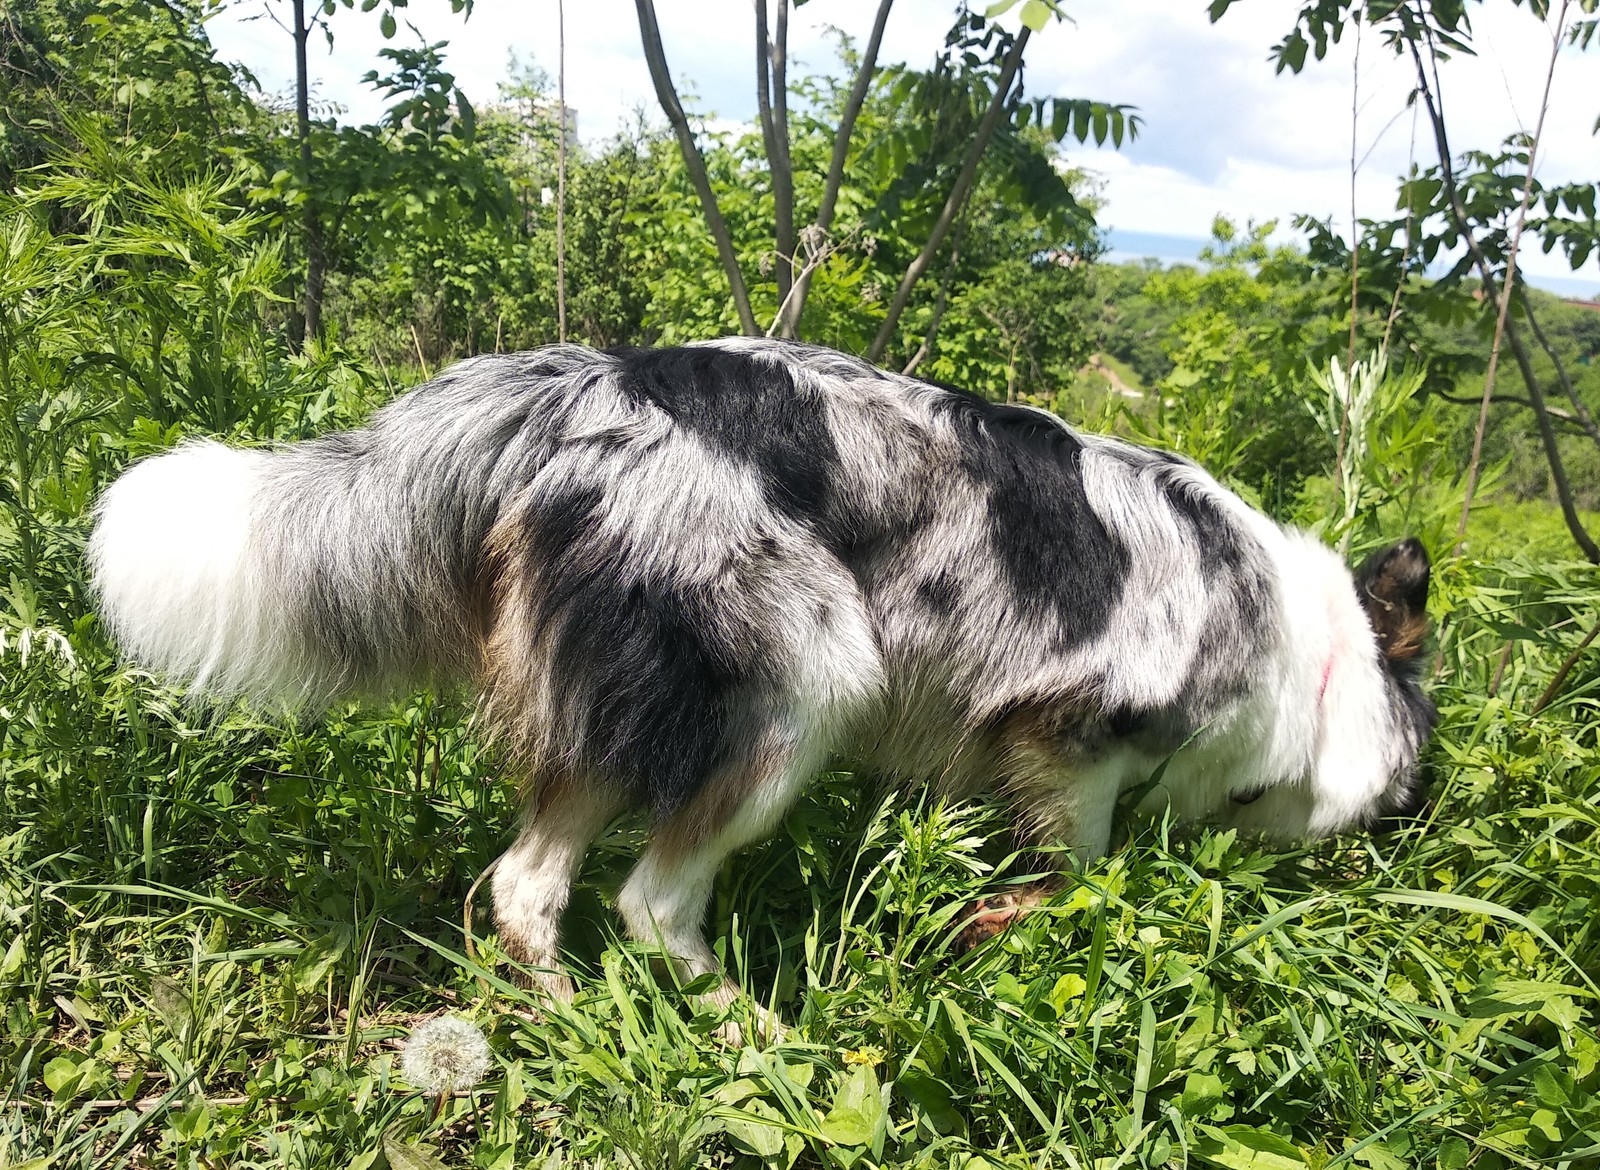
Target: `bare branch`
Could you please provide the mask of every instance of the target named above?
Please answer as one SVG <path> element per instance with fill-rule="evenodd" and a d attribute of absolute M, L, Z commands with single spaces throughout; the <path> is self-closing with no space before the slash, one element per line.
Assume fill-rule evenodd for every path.
<path fill-rule="evenodd" d="M 786 53 L 788 0 L 779 0 L 776 40 L 769 38 L 767 18 L 767 0 L 755 0 L 756 22 L 756 58 L 758 111 L 774 196 L 774 239 L 776 255 L 776 276 L 780 305 L 787 303 L 793 281 L 794 239 L 794 200 L 787 114 L 786 74 Z"/>
<path fill-rule="evenodd" d="M 1497 313 L 1481 405 L 1469 464 L 1463 505 L 1456 536 L 1458 552 L 1464 540 L 1480 469 L 1481 451 L 1498 364 L 1501 343 L 1505 334 L 1511 297 L 1516 281 L 1516 266 L 1519 247 L 1526 221 L 1526 212 L 1532 197 L 1536 156 L 1549 103 L 1549 94 L 1560 46 L 1559 30 L 1555 37 L 1534 135 L 1530 143 L 1525 181 L 1509 243 L 1505 279 L 1498 296 Z M 1559 26 L 1564 24 L 1568 0 L 1564 0 Z M 1537 391 L 1530 387 L 1530 398 Z"/>
<path fill-rule="evenodd" d="M 1571 434 L 1582 434 L 1585 430 L 1580 421 L 1571 414 L 1554 407 L 1546 406 L 1546 412 L 1557 422 L 1568 428 Z M 1481 400 L 1478 396 L 1469 397 L 1450 394 L 1443 391 L 1434 390 L 1433 395 L 1443 401 L 1457 405 L 1478 406 Z M 1501 393 L 1495 396 L 1495 403 L 1521 406 L 1530 410 L 1534 409 L 1534 403 L 1529 399 L 1507 394 Z"/>
<path fill-rule="evenodd" d="M 1562 512 L 1570 533 L 1586 557 L 1593 563 L 1600 564 L 1600 548 L 1585 529 L 1577 512 L 1571 487 L 1559 451 L 1550 418 L 1550 413 L 1526 352 L 1516 331 L 1513 329 L 1507 332 L 1526 383 Z"/>
<path fill-rule="evenodd" d="M 833 153 L 827 178 L 814 225 L 825 232 L 831 228 L 836 203 L 842 184 L 854 125 L 862 108 L 873 77 L 886 23 L 894 0 L 881 0 L 873 26 L 859 63 L 856 77 L 836 131 Z M 797 278 L 798 294 L 788 299 L 786 312 L 780 318 L 779 335 L 786 338 L 795 338 L 808 294 L 811 274 L 808 269 Z"/>
<path fill-rule="evenodd" d="M 1536 701 L 1530 710 L 1530 715 L 1536 715 L 1543 711 L 1559 692 L 1560 688 L 1583 653 L 1600 633 L 1600 621 L 1597 621 L 1585 636 L 1563 662 L 1544 691 Z"/>
<path fill-rule="evenodd" d="M 1405 224 L 1406 238 L 1399 275 L 1386 319 L 1381 345 L 1388 349 L 1394 325 L 1397 320 L 1402 297 L 1406 284 L 1415 245 L 1415 223 L 1414 200 L 1408 197 Z M 1412 102 L 1412 124 L 1408 157 L 1407 176 L 1413 176 L 1415 172 L 1417 106 Z"/>
<path fill-rule="evenodd" d="M 1573 406 L 1577 425 L 1600 446 L 1600 427 L 1576 391 L 1563 363 L 1538 323 L 1524 286 L 1518 286 L 1517 294 L 1526 320 L 1540 346 L 1551 359 L 1564 392 Z M 1563 417 L 1552 408 L 1551 413 Z"/>
<path fill-rule="evenodd" d="M 1600 550 L 1580 520 L 1545 401 L 1528 353 L 1514 325 L 1501 314 L 1497 322 L 1497 338 L 1502 332 L 1511 349 L 1527 388 L 1564 519 L 1576 543 L 1591 562 L 1600 563 Z M 1433 131 L 1441 169 L 1441 177 L 1452 217 L 1478 271 L 1486 295 L 1503 300 L 1492 266 L 1473 233 L 1456 184 L 1445 123 L 1437 99 L 1437 71 L 1431 83 L 1415 38 L 1407 41 L 1417 74 L 1418 85 Z M 1464 502 L 1462 528 L 1458 530 L 1458 545 L 1477 479 L 1482 437 L 1493 386 L 1493 365 L 1487 379 L 1469 472 L 1468 492 Z M 1540 127 L 1548 101 L 1548 78 L 1545 99 L 1541 106 Z M 1429 46 L 1430 57 L 1437 57 L 1430 37 Z M 1564 0 L 1562 12 L 1564 18 L 1567 4 Z"/>
<path fill-rule="evenodd" d="M 558 0 L 558 120 L 557 157 L 558 165 L 556 233 L 558 340 L 564 344 L 567 340 L 565 249 L 566 159 L 567 111 L 565 100 L 564 13 L 564 0 Z"/>
<path fill-rule="evenodd" d="M 306 244 L 306 283 L 303 302 L 303 345 L 309 344 L 320 335 L 322 306 L 325 278 L 325 261 L 320 214 L 313 175 L 313 157 L 310 136 L 307 42 L 314 23 L 306 19 L 305 0 L 294 0 L 293 8 L 296 75 L 296 131 L 300 168 L 300 178 L 304 191 L 303 222 Z"/>
<path fill-rule="evenodd" d="M 934 256 L 963 206 L 975 180 L 979 162 L 993 135 L 1017 74 L 1031 30 L 1024 24 L 1007 56 L 990 102 L 976 133 L 965 154 L 955 183 L 923 248 L 907 269 L 891 302 L 886 316 L 867 354 L 868 359 L 875 362 L 882 359 L 916 284 L 931 264 Z"/>
<path fill-rule="evenodd" d="M 1352 74 L 1350 177 L 1351 239 L 1351 270 L 1350 315 L 1346 370 L 1354 370 L 1358 320 L 1359 256 L 1360 228 L 1357 213 L 1357 202 L 1359 102 L 1359 68 L 1362 26 L 1365 18 L 1365 6 L 1357 13 Z M 1339 457 L 1342 461 L 1348 422 L 1348 403 L 1345 403 L 1341 419 L 1338 444 Z"/>
<path fill-rule="evenodd" d="M 775 204 L 775 243 L 778 256 L 776 272 L 780 300 L 786 298 L 793 282 L 792 260 L 795 248 L 794 197 L 787 100 L 787 45 L 789 0 L 777 0 L 776 40 L 772 48 L 772 112 L 774 153 L 769 156 Z"/>
<path fill-rule="evenodd" d="M 758 120 L 762 135 L 764 150 L 770 162 L 776 154 L 771 97 L 770 63 L 771 51 L 768 23 L 767 0 L 754 0 L 756 32 L 755 41 L 755 64 L 756 68 Z"/>
<path fill-rule="evenodd" d="M 799 276 L 791 285 L 788 295 L 780 305 L 771 325 L 764 335 L 770 338 L 776 336 L 793 299 L 802 287 L 801 283 L 849 243 L 853 243 L 857 237 L 858 232 L 852 232 L 842 239 L 835 239 L 813 225 L 802 230 L 800 234 L 799 247 L 806 257 Z"/>
<path fill-rule="evenodd" d="M 964 215 L 958 223 L 952 238 L 951 254 L 940 287 L 929 326 L 918 348 L 901 372 L 905 375 L 912 375 L 924 360 L 931 354 L 948 302 L 948 296 L 958 264 L 963 234 L 968 220 Z"/>
<path fill-rule="evenodd" d="M 676 135 L 689 177 L 699 196 L 708 227 L 713 237 L 729 284 L 743 333 L 754 336 L 760 333 L 752 311 L 746 287 L 728 229 L 718 206 L 703 159 L 671 80 L 660 36 L 653 0 L 635 0 L 643 49 L 658 99 Z"/>

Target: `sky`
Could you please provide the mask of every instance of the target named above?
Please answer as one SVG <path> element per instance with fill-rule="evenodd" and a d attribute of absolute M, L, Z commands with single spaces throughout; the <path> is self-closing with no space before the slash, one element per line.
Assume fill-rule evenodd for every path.
<path fill-rule="evenodd" d="M 1357 217 L 1390 217 L 1398 181 L 1414 156 L 1424 167 L 1434 160 L 1427 121 L 1406 110 L 1410 68 L 1369 32 L 1358 45 L 1353 34 L 1297 75 L 1275 73 L 1267 52 L 1289 31 L 1297 5 L 1270 0 L 1241 0 L 1214 26 L 1207 20 L 1205 0 L 1066 0 L 1070 21 L 1051 25 L 1029 42 L 1024 81 L 1030 94 L 1085 97 L 1135 106 L 1145 123 L 1139 138 L 1120 150 L 1072 147 L 1066 161 L 1095 175 L 1114 258 L 1192 259 L 1218 213 L 1241 223 L 1278 221 L 1277 240 L 1294 240 L 1290 220 L 1297 212 L 1327 218 L 1348 233 L 1353 104 L 1358 160 L 1355 200 Z M 1476 57 L 1458 57 L 1442 67 L 1442 87 L 1454 150 L 1495 150 L 1509 133 L 1534 128 L 1551 51 L 1550 29 L 1518 4 L 1473 5 Z M 447 0 L 411 0 L 394 44 L 448 40 L 447 64 L 471 102 L 492 102 L 514 56 L 554 75 L 558 59 L 556 0 L 477 0 L 469 19 L 451 14 Z M 639 44 L 634 6 L 625 0 L 574 0 L 566 5 L 566 95 L 585 142 L 600 142 L 640 116 L 662 122 Z M 656 0 L 663 42 L 678 90 L 716 125 L 749 121 L 755 114 L 753 20 L 751 0 Z M 1593 181 L 1600 172 L 1600 138 L 1592 134 L 1600 107 L 1600 48 L 1583 54 L 1565 47 L 1558 59 L 1537 169 L 1542 182 Z M 385 44 L 376 14 L 340 9 L 331 20 L 333 48 L 314 40 L 310 60 L 315 101 L 339 107 L 343 121 L 374 122 L 382 109 L 380 96 L 360 82 Z M 269 96 L 292 93 L 293 55 L 289 36 L 272 18 L 286 0 L 232 0 L 207 25 L 220 56 L 246 65 Z M 790 76 L 836 68 L 835 28 L 864 42 L 876 5 L 868 0 L 810 0 L 790 18 Z M 880 63 L 930 64 L 955 11 L 951 0 L 898 0 L 888 20 Z M 1600 256 L 1574 274 L 1561 254 L 1528 250 L 1519 258 L 1530 281 L 1565 295 L 1600 298 Z"/>

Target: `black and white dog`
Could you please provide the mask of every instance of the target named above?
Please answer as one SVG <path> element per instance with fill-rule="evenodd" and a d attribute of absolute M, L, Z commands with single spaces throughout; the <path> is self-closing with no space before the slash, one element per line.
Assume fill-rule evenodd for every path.
<path fill-rule="evenodd" d="M 806 783 L 834 756 L 959 793 L 989 788 L 1012 802 L 1026 828 L 1091 858 L 1107 850 L 1115 799 L 1171 757 L 1158 790 L 1177 815 L 1289 838 L 1337 833 L 1406 806 L 1434 712 L 1414 677 L 1426 626 L 1429 561 L 1415 540 L 1382 551 L 1356 577 L 1316 539 L 1277 527 L 1182 457 L 1072 431 L 1051 416 L 890 374 L 830 350 L 778 341 L 726 340 L 671 349 L 603 352 L 568 346 L 464 361 L 380 411 L 368 428 L 267 451 L 196 442 L 132 467 L 102 499 L 88 557 L 105 622 L 131 658 L 208 694 L 322 704 L 339 697 L 471 679 L 525 777 L 525 820 L 494 874 L 495 918 L 508 951 L 548 971 L 551 991 L 571 993 L 557 959 L 557 924 L 586 847 L 621 809 L 644 805 L 654 819 L 650 842 L 617 899 L 631 934 L 664 946 L 685 976 L 717 969 L 701 927 L 710 884 L 727 854 L 769 833 Z"/>

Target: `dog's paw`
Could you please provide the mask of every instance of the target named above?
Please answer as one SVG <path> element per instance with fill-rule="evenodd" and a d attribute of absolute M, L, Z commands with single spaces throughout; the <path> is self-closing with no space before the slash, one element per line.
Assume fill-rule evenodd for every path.
<path fill-rule="evenodd" d="M 1036 884 L 979 899 L 970 906 L 962 917 L 966 923 L 954 941 L 955 954 L 964 954 L 997 936 L 1043 901 L 1055 887 L 1042 884 Z"/>
<path fill-rule="evenodd" d="M 759 1047 L 775 1044 L 787 1038 L 788 1033 L 784 1024 L 772 1013 L 758 1004 L 749 1004 L 750 1023 L 730 1018 L 719 1024 L 712 1033 L 718 1040 L 732 1047 L 741 1048 L 749 1044 Z"/>
<path fill-rule="evenodd" d="M 576 989 L 570 976 L 563 970 L 551 967 L 511 965 L 508 982 L 528 993 L 528 1004 L 513 1013 L 535 1022 L 542 1022 L 547 1009 L 556 1004 L 569 1005 L 575 1001 Z"/>
<path fill-rule="evenodd" d="M 742 1047 L 747 1044 L 766 1045 L 782 1041 L 787 1035 L 786 1028 L 775 1014 L 749 997 L 734 982 L 725 979 L 720 987 L 700 997 L 701 1003 L 730 1011 L 730 1015 L 712 1030 L 712 1035 L 724 1043 L 734 1047 Z"/>

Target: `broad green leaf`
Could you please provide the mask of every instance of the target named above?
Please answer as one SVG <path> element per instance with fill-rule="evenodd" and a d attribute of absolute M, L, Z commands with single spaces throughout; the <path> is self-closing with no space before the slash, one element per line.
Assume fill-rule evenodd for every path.
<path fill-rule="evenodd" d="M 15 973 L 21 969 L 23 959 L 26 953 L 25 939 L 26 935 L 22 933 L 14 935 L 12 943 L 8 946 L 4 957 L 0 959 L 0 980 L 9 980 Z"/>
<path fill-rule="evenodd" d="M 963 1133 L 966 1128 L 964 1119 L 959 1111 L 955 1109 L 949 1087 L 937 1078 L 913 1066 L 904 1071 L 896 1081 L 896 1087 L 934 1131 L 941 1134 Z"/>
<path fill-rule="evenodd" d="M 1541 1064 L 1534 1071 L 1531 1078 L 1536 1098 L 1541 1104 L 1551 1108 L 1563 1108 L 1572 1104 L 1578 1091 L 1572 1079 L 1564 1071 L 1549 1064 Z"/>
<path fill-rule="evenodd" d="M 1053 986 L 1049 995 L 1049 1001 L 1059 1017 L 1064 1016 L 1069 1005 L 1082 997 L 1087 988 L 1087 984 L 1083 977 L 1074 973 L 1060 975 Z"/>
<path fill-rule="evenodd" d="M 1588 992 L 1584 989 L 1568 985 L 1532 980 L 1501 978 L 1497 977 L 1480 984 L 1466 1007 L 1466 1014 L 1476 1019 L 1537 1012 L 1550 1008 L 1560 1011 L 1559 1001 L 1564 1001 L 1570 1013 L 1576 1012 L 1572 997 L 1588 998 Z"/>
<path fill-rule="evenodd" d="M 1214 1108 L 1225 1101 L 1225 1090 L 1220 1078 L 1213 1073 L 1192 1071 L 1186 1076 L 1183 1090 L 1178 1098 L 1178 1108 L 1186 1118 L 1209 1119 Z"/>
<path fill-rule="evenodd" d="M 79 1062 L 68 1056 L 57 1056 L 47 1063 L 43 1072 L 43 1081 L 52 1094 L 60 1094 L 64 1088 L 75 1084 L 79 1076 Z"/>
<path fill-rule="evenodd" d="M 1459 1137 L 1452 1136 L 1446 1138 L 1440 1145 L 1437 1156 L 1439 1170 L 1465 1170 L 1471 1151 L 1467 1142 Z"/>
<path fill-rule="evenodd" d="M 1197 1154 L 1206 1161 L 1229 1170 L 1304 1170 L 1312 1164 L 1299 1147 L 1272 1132 L 1245 1125 L 1235 1125 L 1226 1127 L 1200 1126 L 1194 1147 Z"/>
<path fill-rule="evenodd" d="M 392 1130 L 384 1131 L 382 1142 L 383 1152 L 391 1170 L 447 1170 L 445 1163 L 432 1151 L 426 1147 L 405 1142 Z"/>
<path fill-rule="evenodd" d="M 865 1145 L 871 1140 L 883 1114 L 883 1098 L 875 1071 L 867 1065 L 857 1065 L 844 1079 L 836 1094 L 833 1106 L 823 1120 L 821 1128 L 823 1135 L 830 1141 L 840 1145 L 855 1146 Z"/>
<path fill-rule="evenodd" d="M 775 1157 L 784 1151 L 786 1131 L 781 1124 L 781 1116 L 772 1106 L 756 1098 L 747 1102 L 740 1110 L 723 1112 L 719 1115 L 725 1132 L 740 1149 L 763 1158 Z"/>
<path fill-rule="evenodd" d="M 193 1024 L 193 1009 L 188 987 L 171 978 L 160 974 L 153 976 L 151 984 L 151 998 L 158 1014 L 174 1036 L 183 1037 Z"/>
<path fill-rule="evenodd" d="M 1353 1160 L 1374 1170 L 1409 1170 L 1409 1163 L 1382 1141 L 1366 1141 L 1350 1155 Z"/>

